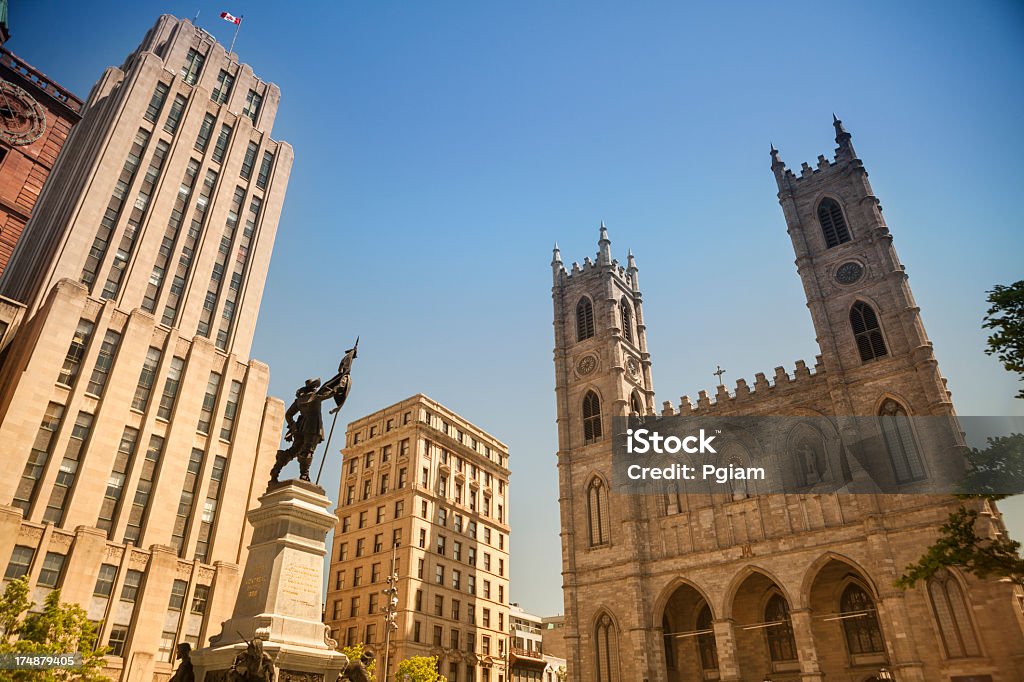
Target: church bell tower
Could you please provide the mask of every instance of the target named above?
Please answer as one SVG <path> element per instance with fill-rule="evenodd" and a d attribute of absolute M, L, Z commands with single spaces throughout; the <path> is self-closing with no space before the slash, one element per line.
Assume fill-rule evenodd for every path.
<path fill-rule="evenodd" d="M 898 401 L 912 414 L 951 414 L 952 401 L 939 371 L 904 269 L 893 246 L 893 238 L 883 217 L 881 204 L 872 191 L 867 172 L 854 149 L 851 135 L 834 115 L 836 150 L 832 161 L 820 154 L 815 169 L 804 163 L 799 177 L 786 167 L 773 145 L 771 149 L 772 167 L 779 188 L 778 197 L 784 213 L 813 322 L 836 409 L 842 415 L 878 415 L 880 389 Z"/>

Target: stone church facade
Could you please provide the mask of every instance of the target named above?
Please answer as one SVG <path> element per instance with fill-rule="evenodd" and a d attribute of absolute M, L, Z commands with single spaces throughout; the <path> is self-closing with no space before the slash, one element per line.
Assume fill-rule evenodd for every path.
<path fill-rule="evenodd" d="M 919 558 L 956 502 L 950 498 L 907 494 L 876 495 L 810 494 L 749 495 L 742 489 L 711 495 L 618 495 L 611 489 L 612 416 L 657 414 L 637 265 L 631 252 L 624 267 L 613 259 L 607 231 L 602 224 L 597 259 L 566 268 L 556 247 L 552 264 L 561 523 L 568 679 L 589 682 L 797 681 L 1004 682 L 1024 679 L 1024 622 L 1020 597 L 1010 584 L 949 570 L 904 592 L 893 584 L 906 566 Z M 805 163 L 799 176 L 788 169 L 772 147 L 772 168 L 821 352 L 812 368 L 800 361 L 792 372 L 777 367 L 772 381 L 759 372 L 752 386 L 740 379 L 732 392 L 720 385 L 716 394 L 661 405 L 662 415 L 954 415 L 954 408 L 867 173 L 842 122 L 834 120 L 837 148 L 832 161 L 820 155 L 816 169 Z M 896 479 L 912 482 L 920 466 L 906 420 L 894 420 L 894 438 L 907 448 L 893 465 Z M 981 517 L 989 533 L 1005 533 L 998 509 L 986 506 Z M 745 452 L 724 453 L 742 463 Z"/>

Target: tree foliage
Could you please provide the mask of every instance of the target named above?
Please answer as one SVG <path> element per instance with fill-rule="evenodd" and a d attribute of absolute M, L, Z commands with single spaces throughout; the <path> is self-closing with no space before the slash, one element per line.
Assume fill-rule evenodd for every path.
<path fill-rule="evenodd" d="M 997 496 L 1024 491 L 1024 433 L 1016 433 L 1008 436 L 992 437 L 987 438 L 987 447 L 983 449 L 972 448 L 968 455 L 968 471 L 962 483 L 961 490 L 968 495 L 978 495 Z"/>
<path fill-rule="evenodd" d="M 437 669 L 437 657 L 415 656 L 404 660 L 399 663 L 396 675 L 396 682 L 447 682 L 447 678 L 440 674 Z"/>
<path fill-rule="evenodd" d="M 1009 285 L 997 285 L 989 291 L 987 301 L 990 305 L 983 322 L 983 328 L 994 330 L 988 339 L 986 353 L 990 355 L 996 355 L 1007 371 L 1015 372 L 1021 375 L 1020 381 L 1024 381 L 1024 279 Z M 1020 399 L 1024 399 L 1024 388 L 1015 395 Z"/>
<path fill-rule="evenodd" d="M 916 563 L 909 565 L 896 583 L 898 587 L 909 588 L 918 582 L 927 580 L 945 567 L 956 566 L 981 578 L 992 576 L 1009 579 L 1024 588 L 1024 560 L 1019 556 L 1020 544 L 1006 536 L 994 537 L 988 534 L 979 534 L 975 524 L 980 516 L 976 504 L 961 504 L 940 529 L 940 537 Z M 974 498 L 994 501 L 1002 497 L 998 495 L 985 495 Z"/>
<path fill-rule="evenodd" d="M 97 633 L 94 625 L 88 619 L 85 610 L 77 604 L 60 602 L 60 590 L 53 590 L 45 599 L 42 612 L 28 612 L 35 605 L 30 601 L 27 578 L 23 577 L 8 583 L 0 603 L 0 653 L 30 655 L 64 654 L 78 652 L 82 654 L 81 668 L 25 671 L 6 671 L 12 681 L 54 682 L 66 680 L 81 680 L 87 682 L 98 682 L 108 680 L 102 673 L 106 648 L 96 648 Z"/>
<path fill-rule="evenodd" d="M 1000 536 L 978 529 L 979 509 L 985 501 L 992 503 L 1024 488 L 1024 434 L 1018 433 L 1009 436 L 989 437 L 985 449 L 972 448 L 968 455 L 969 469 L 963 483 L 964 495 L 960 495 L 962 502 L 939 529 L 939 537 L 916 563 L 907 566 L 896 584 L 902 588 L 910 588 L 919 581 L 927 580 L 945 567 L 956 566 L 981 578 L 994 577 L 1007 578 L 1024 588 L 1024 560 L 1019 556 L 1020 543 L 1004 535 Z"/>
<path fill-rule="evenodd" d="M 354 645 L 342 647 L 341 651 L 349 658 L 350 664 L 360 660 L 367 649 L 364 643 L 360 642 Z M 375 658 L 366 668 L 369 678 L 372 682 L 376 682 L 376 669 L 377 661 Z"/>

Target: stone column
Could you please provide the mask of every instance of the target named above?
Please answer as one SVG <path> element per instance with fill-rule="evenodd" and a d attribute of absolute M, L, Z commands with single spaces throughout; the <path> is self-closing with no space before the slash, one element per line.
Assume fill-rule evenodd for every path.
<path fill-rule="evenodd" d="M 811 610 L 807 608 L 792 610 L 790 614 L 801 670 L 801 682 L 823 682 L 824 678 L 819 663 L 813 635 Z"/>
<path fill-rule="evenodd" d="M 742 678 L 739 664 L 733 619 L 723 619 L 713 622 L 720 678 L 721 682 L 741 682 Z"/>
<path fill-rule="evenodd" d="M 885 639 L 886 649 L 895 678 L 899 682 L 926 682 L 923 665 L 914 645 L 909 614 L 906 607 L 905 594 L 900 591 L 882 595 L 877 605 L 879 619 Z"/>

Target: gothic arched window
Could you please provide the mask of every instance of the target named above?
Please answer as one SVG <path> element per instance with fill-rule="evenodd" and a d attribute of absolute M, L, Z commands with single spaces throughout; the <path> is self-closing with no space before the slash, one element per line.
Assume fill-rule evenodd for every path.
<path fill-rule="evenodd" d="M 590 338 L 595 335 L 595 330 L 593 304 L 588 297 L 581 298 L 576 307 L 576 317 L 577 341 L 582 341 Z"/>
<path fill-rule="evenodd" d="M 738 500 L 745 499 L 750 497 L 750 493 L 747 480 L 743 479 L 734 480 L 730 479 L 727 483 L 731 500 Z M 739 469 L 743 467 L 741 460 L 737 457 L 731 457 L 728 461 L 729 466 Z"/>
<path fill-rule="evenodd" d="M 878 620 L 874 602 L 868 593 L 861 586 L 851 583 L 843 592 L 840 601 L 840 612 L 844 617 L 842 621 L 848 650 L 851 655 L 877 653 L 884 652 L 884 644 Z"/>
<path fill-rule="evenodd" d="M 881 333 L 877 315 L 872 307 L 862 301 L 858 301 L 851 307 L 850 316 L 850 322 L 862 362 L 873 360 L 887 355 L 886 345 Z"/>
<path fill-rule="evenodd" d="M 644 416 L 644 410 L 638 393 L 635 391 L 631 393 L 630 402 L 630 406 L 631 412 L 639 416 Z"/>
<path fill-rule="evenodd" d="M 609 544 L 609 526 L 608 491 L 600 477 L 594 476 L 587 488 L 589 538 L 591 547 Z"/>
<path fill-rule="evenodd" d="M 890 398 L 884 401 L 879 411 L 881 428 L 897 483 L 903 483 L 918 480 L 926 477 L 906 409 L 898 402 Z"/>
<path fill-rule="evenodd" d="M 943 569 L 928 580 L 928 593 L 948 658 L 957 658 L 979 656 L 980 650 L 972 628 L 969 613 L 961 587 L 953 575 L 947 570 Z"/>
<path fill-rule="evenodd" d="M 619 663 L 619 653 L 615 626 L 609 615 L 605 612 L 598 620 L 595 630 L 596 674 L 597 682 L 620 682 Z"/>
<path fill-rule="evenodd" d="M 832 199 L 826 198 L 819 204 L 818 213 L 818 218 L 821 225 L 827 248 L 831 248 L 850 241 L 851 236 L 839 204 Z"/>
<path fill-rule="evenodd" d="M 695 628 L 698 634 L 696 636 L 699 656 L 703 670 L 718 670 L 716 639 L 714 635 L 712 613 L 706 601 L 698 612 Z"/>
<path fill-rule="evenodd" d="M 584 398 L 582 406 L 582 412 L 584 436 L 584 442 L 588 444 L 596 441 L 602 437 L 601 409 L 599 396 L 592 391 L 588 391 Z"/>
<path fill-rule="evenodd" d="M 794 635 L 790 617 L 788 604 L 783 596 L 775 593 L 768 601 L 765 608 L 764 618 L 765 624 L 770 624 L 765 629 L 770 657 L 773 662 L 792 661 L 797 659 Z"/>
<path fill-rule="evenodd" d="M 632 313 L 631 307 L 624 297 L 620 305 L 624 341 L 626 341 L 633 344 Z"/>

